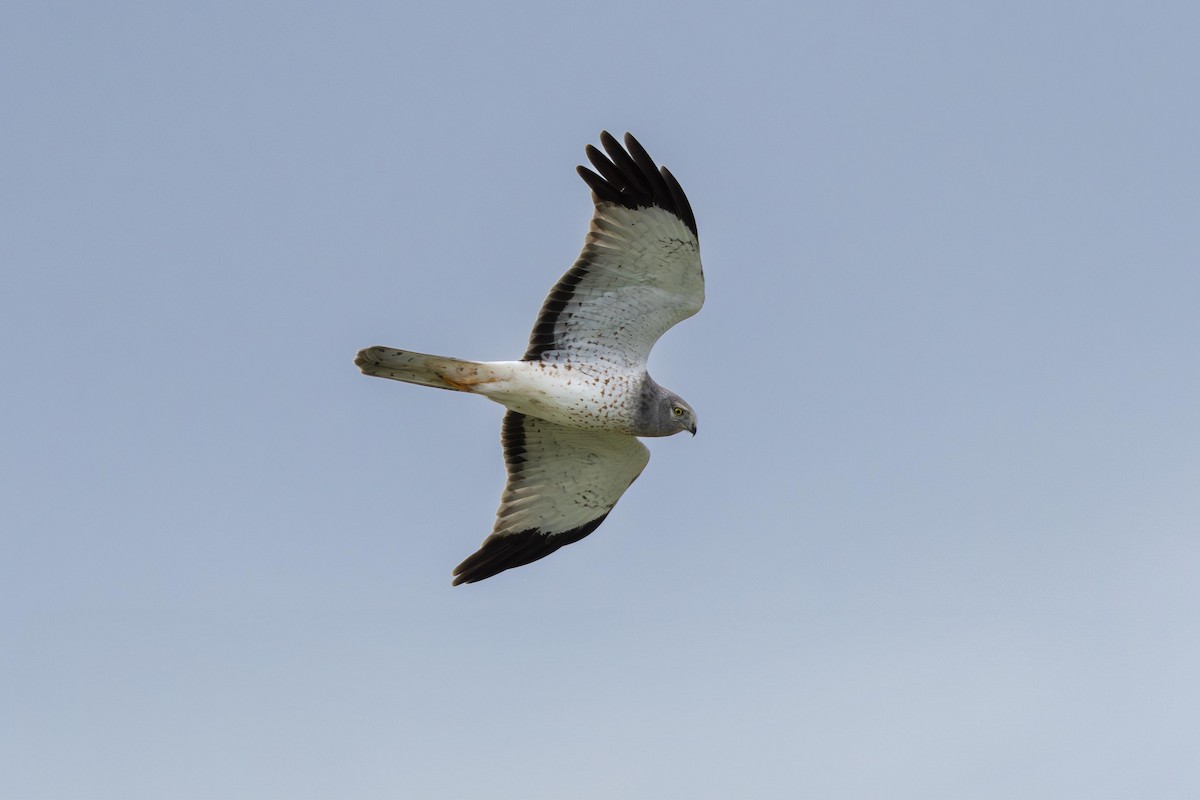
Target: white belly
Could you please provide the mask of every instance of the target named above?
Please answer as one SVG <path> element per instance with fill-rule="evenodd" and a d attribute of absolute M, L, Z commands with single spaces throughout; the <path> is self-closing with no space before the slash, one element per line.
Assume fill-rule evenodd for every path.
<path fill-rule="evenodd" d="M 471 386 L 473 391 L 518 412 L 570 427 L 627 432 L 631 432 L 639 380 L 630 376 L 589 365 L 583 366 L 520 361 L 516 362 L 489 362 L 496 378 Z"/>

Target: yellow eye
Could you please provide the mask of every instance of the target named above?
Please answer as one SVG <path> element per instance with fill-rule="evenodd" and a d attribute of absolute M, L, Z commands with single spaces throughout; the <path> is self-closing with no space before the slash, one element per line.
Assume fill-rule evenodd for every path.
<path fill-rule="evenodd" d="M 684 415 L 684 409 L 678 406 L 673 408 L 673 414 L 678 417 Z"/>

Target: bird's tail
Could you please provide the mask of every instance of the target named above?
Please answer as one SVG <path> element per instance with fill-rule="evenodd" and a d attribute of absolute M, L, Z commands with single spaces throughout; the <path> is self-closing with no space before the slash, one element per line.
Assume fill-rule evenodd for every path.
<path fill-rule="evenodd" d="M 361 350 L 354 361 L 364 374 L 443 389 L 470 392 L 474 392 L 479 384 L 492 382 L 497 379 L 496 371 L 488 364 L 376 346 Z"/>

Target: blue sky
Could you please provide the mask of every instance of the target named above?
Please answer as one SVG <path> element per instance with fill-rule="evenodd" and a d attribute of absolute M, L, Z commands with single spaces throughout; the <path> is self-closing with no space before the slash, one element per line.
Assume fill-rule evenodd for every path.
<path fill-rule="evenodd" d="M 795 798 L 1182 798 L 1200 793 L 1200 368 L 1200 116 L 1194 3 L 632 4 L 7 3 L 0 12 L 0 261 L 0 343 L 6 375 L 0 445 L 0 798 Z M 479 399 L 361 377 L 351 362 L 357 349 L 376 343 L 481 360 L 518 358 L 544 294 L 578 254 L 591 206 L 574 168 L 601 129 L 631 132 L 680 179 L 696 211 L 707 278 L 707 307 L 664 337 L 650 360 L 654 376 L 697 408 L 701 434 L 651 442 L 652 463 L 598 533 L 542 562 L 452 590 L 449 572 L 489 531 L 503 480 L 498 407 Z"/>

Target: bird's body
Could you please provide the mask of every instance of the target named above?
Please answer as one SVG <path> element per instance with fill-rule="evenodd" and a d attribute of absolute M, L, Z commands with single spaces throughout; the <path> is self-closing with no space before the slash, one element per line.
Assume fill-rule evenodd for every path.
<path fill-rule="evenodd" d="M 671 326 L 698 311 L 703 303 L 703 279 L 694 217 L 685 195 L 666 168 L 659 170 L 634 138 L 626 133 L 627 153 L 610 135 L 600 134 L 608 157 L 589 146 L 587 153 L 600 175 L 581 168 L 579 173 L 591 187 L 596 208 L 581 256 L 550 292 L 535 323 L 527 351 L 520 361 L 477 362 L 381 347 L 361 350 L 355 362 L 365 374 L 439 388 L 480 394 L 508 408 L 501 432 L 508 477 L 494 529 L 478 551 L 455 569 L 455 584 L 482 580 L 504 570 L 534 561 L 593 532 L 646 465 L 650 453 L 635 437 L 669 435 L 685 430 L 696 433 L 695 411 L 679 397 L 660 386 L 646 373 L 646 360 L 655 341 Z"/>
<path fill-rule="evenodd" d="M 361 352 L 357 363 L 365 374 L 429 386 L 483 395 L 513 411 L 569 427 L 639 436 L 665 435 L 652 428 L 639 427 L 637 412 L 644 387 L 656 386 L 648 376 L 639 376 L 615 371 L 605 372 L 588 363 L 533 361 L 476 362 L 373 346 Z"/>

